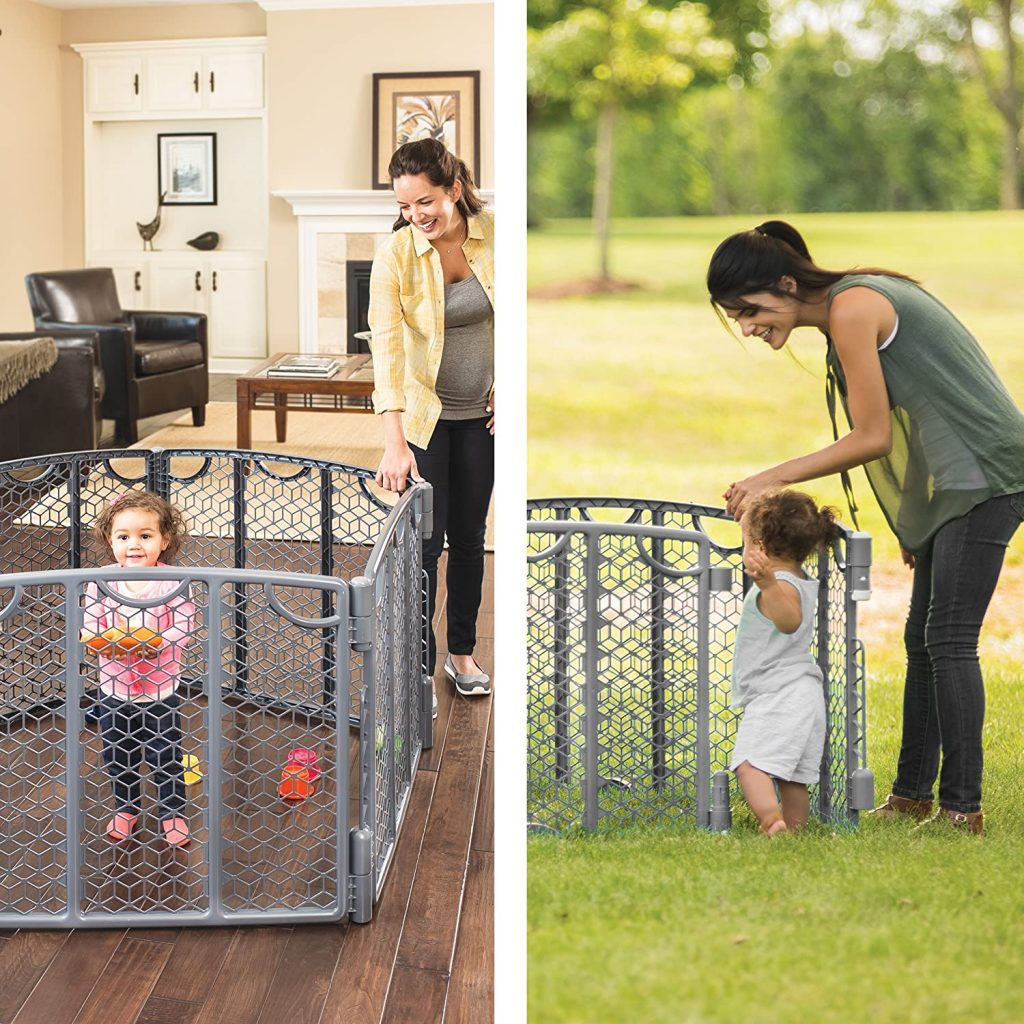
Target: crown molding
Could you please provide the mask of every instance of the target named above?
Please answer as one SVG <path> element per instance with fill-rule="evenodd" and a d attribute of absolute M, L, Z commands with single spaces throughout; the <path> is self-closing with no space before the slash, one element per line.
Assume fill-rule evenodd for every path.
<path fill-rule="evenodd" d="M 493 6 L 494 0 L 256 0 L 257 4 L 267 12 L 284 12 L 352 8 L 431 7 L 463 5 Z"/>

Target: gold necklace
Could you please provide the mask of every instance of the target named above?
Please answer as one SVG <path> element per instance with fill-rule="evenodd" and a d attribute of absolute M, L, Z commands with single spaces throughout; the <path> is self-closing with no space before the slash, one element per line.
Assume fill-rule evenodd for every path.
<path fill-rule="evenodd" d="M 464 236 L 457 246 L 460 246 L 464 244 L 468 237 L 468 222 L 464 220 L 464 230 L 465 228 Z M 452 248 L 448 248 L 444 251 L 446 255 L 450 255 L 452 251 Z"/>

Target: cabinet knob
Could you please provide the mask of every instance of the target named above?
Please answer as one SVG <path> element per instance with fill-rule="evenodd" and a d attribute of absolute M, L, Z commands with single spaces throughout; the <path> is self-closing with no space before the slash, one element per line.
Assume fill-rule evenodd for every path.
<path fill-rule="evenodd" d="M 197 270 L 195 273 L 195 289 L 197 292 L 201 291 L 201 271 Z"/>
<path fill-rule="evenodd" d="M 134 288 L 135 292 L 141 292 L 141 271 L 138 270 L 134 272 Z"/>
<path fill-rule="evenodd" d="M 210 88 L 211 92 L 215 91 L 215 74 L 212 70 L 210 73 Z"/>
<path fill-rule="evenodd" d="M 212 289 L 215 293 L 217 290 L 217 272 L 215 269 L 212 273 Z"/>
<path fill-rule="evenodd" d="M 197 94 L 199 91 L 199 73 L 197 70 L 194 74 L 193 85 L 194 83 L 194 90 Z"/>
<path fill-rule="evenodd" d="M 133 82 L 134 94 L 137 95 L 139 94 L 139 74 L 135 73 L 133 77 Z"/>

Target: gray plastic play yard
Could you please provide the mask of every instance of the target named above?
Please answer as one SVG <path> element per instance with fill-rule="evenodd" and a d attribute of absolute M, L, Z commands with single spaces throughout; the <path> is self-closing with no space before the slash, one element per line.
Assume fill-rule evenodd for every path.
<path fill-rule="evenodd" d="M 739 529 L 723 509 L 679 503 L 611 498 L 561 498 L 528 501 L 528 821 L 534 831 L 556 831 L 686 822 L 720 832 L 731 826 L 730 800 L 735 785 L 727 769 L 739 715 L 729 709 L 732 644 L 748 582 L 743 573 Z M 812 787 L 812 814 L 825 823 L 856 825 L 859 811 L 871 807 L 874 780 L 866 762 L 863 646 L 855 633 L 857 602 L 869 595 L 870 537 L 844 529 L 836 546 L 804 567 L 821 581 L 813 654 L 823 674 L 829 729 L 818 783 Z"/>
<path fill-rule="evenodd" d="M 421 750 L 431 745 L 431 682 L 425 674 L 423 540 L 431 531 L 431 488 L 418 483 L 392 507 L 374 491 L 369 470 L 295 457 L 235 451 L 160 449 L 88 452 L 0 464 L 0 822 L 0 927 L 107 927 L 369 920 L 394 853 Z M 97 662 L 79 638 L 90 583 L 103 596 L 114 577 L 171 578 L 196 605 L 196 626 L 184 650 L 179 698 L 191 844 L 173 849 L 161 837 L 153 784 L 143 772 L 143 815 L 130 839 L 113 845 L 103 832 L 114 800 L 96 732 Z M 130 488 L 149 489 L 172 501 L 187 518 L 189 538 L 173 569 L 97 569 L 111 560 L 88 531 L 103 504 Z M 118 595 L 121 605 L 143 609 L 147 602 Z M 305 769 L 288 766 L 297 749 L 307 761 Z"/>

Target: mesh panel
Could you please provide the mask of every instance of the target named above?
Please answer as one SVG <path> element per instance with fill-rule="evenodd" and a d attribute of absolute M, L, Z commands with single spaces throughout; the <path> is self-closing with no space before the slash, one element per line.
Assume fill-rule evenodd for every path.
<path fill-rule="evenodd" d="M 286 456 L 200 450 L 132 451 L 50 456 L 0 465 L 0 569 L 0 709 L 0 740 L 6 768 L 0 783 L 0 921 L 4 925 L 84 926 L 257 920 L 264 914 L 288 912 L 292 921 L 342 917 L 362 882 L 346 875 L 348 819 L 380 821 L 378 846 L 366 882 L 378 894 L 395 847 L 421 748 L 430 741 L 429 710 L 423 725 L 423 509 L 430 487 L 414 487 L 395 509 L 373 492 L 371 471 Z M 184 513 L 190 536 L 173 569 L 134 571 L 134 579 L 171 581 L 184 589 L 159 600 L 124 593 L 125 572 L 103 568 L 111 555 L 89 535 L 103 505 L 133 487 L 163 494 Z M 189 605 L 186 634 L 169 645 L 139 646 L 140 630 L 167 636 L 157 608 L 176 596 Z M 361 581 L 379 598 L 370 609 L 349 613 L 349 592 Z M 357 725 L 376 720 L 369 744 L 349 738 L 350 709 Z M 101 633 L 115 627 L 135 645 L 127 655 Z M 79 639 L 84 626 L 96 627 L 92 646 Z M 359 766 L 349 793 L 349 759 Z M 175 819 L 189 828 L 186 845 Z"/>
<path fill-rule="evenodd" d="M 711 776 L 728 767 L 739 718 L 729 707 L 733 645 L 743 599 L 740 531 L 721 509 L 618 499 L 560 499 L 529 503 L 528 559 L 528 807 L 531 824 L 556 829 L 677 821 L 708 825 Z M 822 577 L 814 654 L 825 675 L 828 735 L 820 785 L 811 787 L 812 804 L 824 821 L 856 821 L 847 796 L 850 770 L 864 763 L 863 674 L 843 563 L 830 554 L 806 569 Z M 729 591 L 715 587 L 710 570 L 726 571 L 733 582 Z"/>

